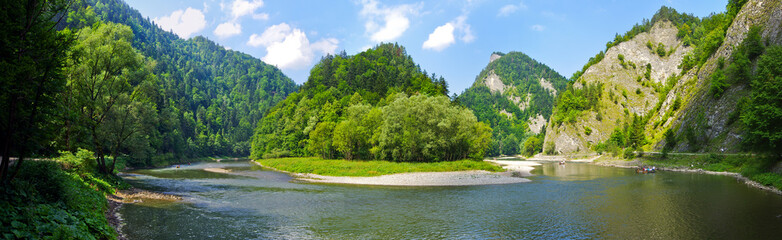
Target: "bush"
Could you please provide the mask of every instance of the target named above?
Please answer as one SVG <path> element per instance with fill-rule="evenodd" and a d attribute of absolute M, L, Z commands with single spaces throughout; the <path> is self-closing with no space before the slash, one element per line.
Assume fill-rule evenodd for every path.
<path fill-rule="evenodd" d="M 773 186 L 777 188 L 778 189 L 782 189 L 782 175 L 781 175 L 774 173 L 761 173 L 763 174 L 758 174 L 751 177 L 750 178 L 750 179 L 759 183 L 766 186 Z"/>
<path fill-rule="evenodd" d="M 542 151 L 543 144 L 543 140 L 535 136 L 532 136 L 527 139 L 524 143 L 523 152 L 525 156 L 532 156 Z"/>
<path fill-rule="evenodd" d="M 73 153 L 66 151 L 60 151 L 61 156 L 56 159 L 56 161 L 61 163 L 63 169 L 68 171 L 82 173 L 90 173 L 96 170 L 97 163 L 93 152 L 91 151 L 79 148 L 75 155 Z"/>
<path fill-rule="evenodd" d="M 26 161 L 19 170 L 19 174 L 12 183 L 10 187 L 0 189 L 0 205 L 2 209 L 0 213 L 0 224 L 5 227 L 0 228 L 0 236 L 12 239 L 111 239 L 115 238 L 113 229 L 109 226 L 104 214 L 106 207 L 106 200 L 102 193 L 93 188 L 77 174 L 61 170 L 64 166 L 58 161 L 42 161 Z"/>
<path fill-rule="evenodd" d="M 633 159 L 635 158 L 635 154 L 633 150 L 634 149 L 627 147 L 629 148 L 625 148 L 623 156 L 627 159 Z"/>
<path fill-rule="evenodd" d="M 544 149 L 545 153 L 545 154 L 550 155 L 556 154 L 556 146 L 554 142 L 548 142 L 550 143 L 546 143 L 546 145 Z"/>
<path fill-rule="evenodd" d="M 666 55 L 665 45 L 661 43 L 658 43 L 658 45 L 656 49 L 656 53 L 661 57 L 665 57 Z"/>
<path fill-rule="evenodd" d="M 679 109 L 681 104 L 681 100 L 679 96 L 677 96 L 674 101 L 672 107 L 673 111 L 675 111 Z"/>
<path fill-rule="evenodd" d="M 725 90 L 729 85 L 726 83 L 725 76 L 722 70 L 721 69 L 717 69 L 711 76 L 711 80 L 710 93 L 713 97 L 718 98 L 720 97 Z"/>

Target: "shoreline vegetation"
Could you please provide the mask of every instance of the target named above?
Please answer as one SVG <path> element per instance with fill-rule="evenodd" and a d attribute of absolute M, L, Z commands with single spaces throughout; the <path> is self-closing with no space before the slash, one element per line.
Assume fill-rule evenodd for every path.
<path fill-rule="evenodd" d="M 447 162 L 420 163 L 377 161 L 328 160 L 312 157 L 313 158 L 294 158 L 260 159 L 252 162 L 263 167 L 290 174 L 298 181 L 317 183 L 327 183 L 361 185 L 408 186 L 461 186 L 503 184 L 529 182 L 530 180 L 521 177 L 531 176 L 532 166 L 518 166 L 508 167 L 506 163 L 466 160 Z"/>
<path fill-rule="evenodd" d="M 331 159 L 324 159 L 316 157 L 293 157 L 289 158 L 281 158 L 259 159 L 254 161 L 265 167 L 281 171 L 295 173 L 308 173 L 327 176 L 371 177 L 391 174 L 417 172 L 446 172 L 476 170 L 482 170 L 490 172 L 498 172 L 503 171 L 502 167 L 481 161 L 467 160 L 435 162 L 396 162 L 376 160 L 353 160 Z"/>

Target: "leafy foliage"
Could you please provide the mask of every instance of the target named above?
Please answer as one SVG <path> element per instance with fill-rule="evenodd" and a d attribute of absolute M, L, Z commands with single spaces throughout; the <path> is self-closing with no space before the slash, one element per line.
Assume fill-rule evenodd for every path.
<path fill-rule="evenodd" d="M 725 75 L 723 72 L 723 70 L 718 68 L 715 72 L 713 72 L 710 78 L 711 79 L 710 92 L 711 95 L 716 98 L 719 98 L 725 90 L 729 85 L 727 84 Z"/>
<path fill-rule="evenodd" d="M 446 96 L 447 88 L 444 79 L 422 72 L 407 54 L 404 48 L 395 44 L 383 44 L 353 56 L 342 54 L 325 56 L 311 71 L 310 78 L 297 93 L 292 94 L 272 110 L 256 128 L 252 148 L 253 159 L 286 156 L 307 156 L 318 155 L 325 158 L 338 157 L 349 159 L 374 159 L 400 161 L 448 161 L 469 158 L 482 158 L 488 142 L 488 136 L 491 130 L 484 124 L 477 122 L 472 112 L 452 104 Z"/>
<path fill-rule="evenodd" d="M 581 114 L 585 110 L 599 111 L 601 107 L 599 103 L 603 93 L 603 84 L 599 82 L 594 83 L 589 83 L 580 88 L 574 87 L 573 84 L 568 85 L 568 89 L 560 95 L 555 108 L 552 122 L 558 125 L 564 122 L 573 123 Z M 626 94 L 624 91 L 623 93 L 626 98 Z"/>
<path fill-rule="evenodd" d="M 383 107 L 383 121 L 379 129 L 378 144 L 379 154 L 375 159 L 390 159 L 396 161 L 412 161 L 416 162 L 439 161 L 451 161 L 465 159 L 482 160 L 490 140 L 491 128 L 486 124 L 478 121 L 471 111 L 460 106 L 452 105 L 446 96 L 429 97 L 422 95 L 416 95 L 409 98 L 401 94 L 394 97 L 388 106 Z"/>
<path fill-rule="evenodd" d="M 538 153 L 542 152 L 543 146 L 543 139 L 541 139 L 535 136 L 531 136 L 533 137 L 526 138 L 528 139 L 524 142 L 522 154 L 526 156 L 531 156 L 537 153 Z"/>
<path fill-rule="evenodd" d="M 113 192 L 114 186 L 88 173 L 77 171 L 63 171 L 59 162 L 43 160 L 40 161 L 31 161 L 23 165 L 19 175 L 9 187 L 0 189 L 0 209 L 0 222 L 4 227 L 0 231 L 0 235 L 7 239 L 111 239 L 116 238 L 114 231 L 109 225 L 104 214 L 107 207 L 104 194 Z M 60 162 L 73 162 L 63 158 Z M 91 151 L 86 153 L 87 156 L 92 155 Z M 70 170 L 83 169 L 79 167 Z M 65 158 L 73 158 L 72 155 Z"/>
<path fill-rule="evenodd" d="M 0 76 L 0 85 L 3 89 L 0 93 L 0 139 L 2 161 L 0 163 L 0 185 L 3 185 L 13 177 L 26 158 L 45 149 L 50 143 L 51 137 L 56 130 L 54 126 L 47 123 L 57 114 L 56 95 L 61 92 L 65 83 L 63 74 L 61 70 L 65 62 L 66 51 L 71 43 L 72 35 L 70 31 L 56 32 L 53 28 L 67 6 L 67 1 L 4 1 L 0 15 L 3 19 L 0 23 L 0 41 L 3 45 L 0 49 L 0 68 L 3 72 Z M 19 163 L 15 169 L 10 168 L 10 156 L 19 157 Z"/>
<path fill-rule="evenodd" d="M 757 65 L 757 74 L 752 82 L 752 93 L 747 107 L 740 117 L 746 126 L 747 132 L 745 136 L 744 143 L 754 149 L 773 153 L 778 156 L 782 155 L 782 121 L 782 90 L 782 46 L 772 46 L 767 48 L 765 53 L 759 57 Z"/>

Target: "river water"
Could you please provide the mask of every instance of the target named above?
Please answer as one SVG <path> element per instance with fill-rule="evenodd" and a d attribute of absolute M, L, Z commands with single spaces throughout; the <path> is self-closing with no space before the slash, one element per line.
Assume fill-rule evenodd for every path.
<path fill-rule="evenodd" d="M 782 196 L 749 187 L 732 177 L 690 173 L 660 172 L 653 174 L 636 174 L 634 170 L 583 164 L 558 165 L 546 163 L 535 168 L 531 183 L 460 187 L 385 187 L 298 183 L 286 174 L 267 170 L 245 161 L 221 163 L 204 163 L 175 168 L 136 171 L 127 179 L 136 187 L 184 196 L 184 201 L 175 203 L 151 201 L 123 206 L 120 212 L 126 224 L 122 230 L 131 239 L 486 239 L 778 239 L 782 234 Z M 232 170 L 230 174 L 206 172 L 203 168 L 222 168 Z"/>

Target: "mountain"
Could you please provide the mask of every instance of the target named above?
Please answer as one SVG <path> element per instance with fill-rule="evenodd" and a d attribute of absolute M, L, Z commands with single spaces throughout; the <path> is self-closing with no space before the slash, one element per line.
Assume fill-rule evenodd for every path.
<path fill-rule="evenodd" d="M 477 77 L 473 85 L 462 93 L 457 99 L 461 104 L 472 110 L 480 121 L 489 123 L 493 130 L 492 139 L 493 143 L 488 153 L 491 157 L 502 154 L 509 155 L 517 154 L 522 150 L 521 143 L 531 135 L 541 133 L 552 112 L 553 106 L 558 94 L 565 89 L 568 80 L 549 67 L 520 52 L 510 52 L 506 54 L 495 52 L 490 57 L 490 62 Z"/>
<path fill-rule="evenodd" d="M 122 152 L 129 158 L 128 164 L 135 166 L 159 165 L 175 159 L 209 156 L 248 156 L 253 129 L 270 108 L 296 90 L 296 84 L 275 67 L 244 53 L 228 50 L 201 36 L 185 40 L 160 28 L 121 0 L 80 0 L 73 3 L 65 21 L 58 28 L 79 29 L 92 26 L 97 22 L 113 22 L 129 26 L 134 34 L 132 46 L 155 64 L 152 70 L 157 79 L 157 88 L 152 95 L 156 111 L 154 116 L 146 116 L 154 120 L 154 129 L 144 133 L 144 142 L 133 147 L 125 147 Z M 62 148 L 70 150 L 85 145 L 77 139 L 84 137 L 66 130 L 58 141 Z"/>
<path fill-rule="evenodd" d="M 398 92 L 407 95 L 447 96 L 447 85 L 443 77 L 437 78 L 434 73 L 430 76 L 415 63 L 402 46 L 386 43 L 352 56 L 342 53 L 323 57 L 312 69 L 307 82 L 302 85 L 299 91 L 290 95 L 283 101 L 277 104 L 257 126 L 253 139 L 251 157 L 255 159 L 286 156 L 309 156 L 316 155 L 320 148 L 314 150 L 313 143 L 317 137 L 311 132 L 328 133 L 324 147 L 328 150 L 324 157 L 331 158 L 336 157 L 334 147 L 331 143 L 331 135 L 337 124 L 349 117 L 349 110 L 352 105 L 365 105 L 369 107 L 387 105 Z M 377 126 L 374 126 L 366 131 L 374 132 Z M 368 153 L 362 153 L 364 159 L 368 158 Z"/>
<path fill-rule="evenodd" d="M 756 102 L 754 97 L 765 80 L 761 79 L 757 86 L 751 81 L 757 73 L 751 69 L 765 68 L 757 63 L 765 47 L 779 45 L 782 40 L 781 32 L 782 12 L 780 1 L 730 1 L 725 13 L 714 14 L 700 19 L 663 6 L 651 19 L 647 20 L 607 44 L 607 49 L 589 60 L 582 70 L 575 73 L 565 92 L 561 94 L 548 125 L 543 150 L 548 153 L 570 154 L 608 151 L 617 155 L 621 149 L 654 150 L 700 152 L 741 152 L 743 139 L 753 136 L 746 126 L 751 111 L 744 111 Z M 755 57 L 748 59 L 747 52 Z"/>

